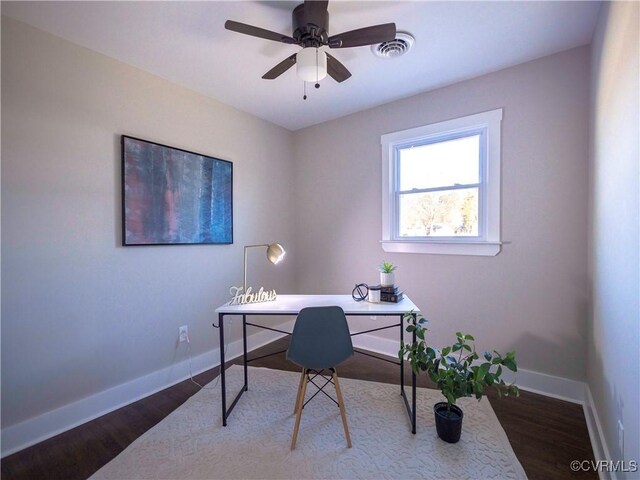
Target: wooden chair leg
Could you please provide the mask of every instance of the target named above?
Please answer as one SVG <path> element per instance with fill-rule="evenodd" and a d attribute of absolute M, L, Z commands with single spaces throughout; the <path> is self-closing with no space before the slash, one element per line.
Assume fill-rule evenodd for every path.
<path fill-rule="evenodd" d="M 305 373 L 305 369 L 302 369 L 302 371 L 298 388 L 296 400 L 294 408 L 294 414 L 296 414 L 298 410 L 298 404 L 300 396 L 303 386 L 303 381 L 304 383 L 306 377 Z"/>
<path fill-rule="evenodd" d="M 344 407 L 344 403 L 339 384 L 337 373 L 334 368 L 332 375 L 334 382 L 337 396 L 344 429 L 348 448 L 352 447 L 346 416 L 346 412 Z"/>
<path fill-rule="evenodd" d="M 296 418 L 295 425 L 292 438 L 291 446 L 291 450 L 295 449 L 299 427 L 303 408 L 304 400 L 306 392 L 307 382 L 303 380 L 302 385 L 302 389 L 299 396 L 296 408 Z M 303 372 L 303 379 L 306 375 L 306 368 Z"/>

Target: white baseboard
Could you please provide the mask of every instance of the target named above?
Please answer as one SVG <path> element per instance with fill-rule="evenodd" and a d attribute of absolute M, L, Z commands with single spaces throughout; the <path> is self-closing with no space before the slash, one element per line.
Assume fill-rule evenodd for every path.
<path fill-rule="evenodd" d="M 189 360 L 186 359 L 178 363 L 32 418 L 20 423 L 2 429 L 2 458 L 118 409 L 189 378 Z M 609 452 L 601 432 L 601 427 L 590 391 L 585 383 L 532 371 L 518 370 L 517 385 L 523 390 L 533 392 L 583 405 L 596 460 L 610 459 Z M 353 337 L 354 347 L 397 358 L 398 341 L 369 334 L 364 334 Z M 194 375 L 215 367 L 219 365 L 219 349 L 215 348 L 191 359 Z M 264 329 L 250 335 L 250 350 L 258 348 L 284 335 Z M 242 341 L 240 339 L 228 344 L 225 358 L 230 360 L 242 354 Z M 275 327 L 291 332 L 293 320 L 289 320 Z"/>
<path fill-rule="evenodd" d="M 185 359 L 160 370 L 108 389 L 19 423 L 2 429 L 1 434 L 1 454 L 2 458 L 90 421 L 185 380 L 189 378 L 189 361 L 185 352 Z M 219 365 L 219 347 L 191 358 L 193 374 L 196 375 Z M 250 335 L 250 349 L 256 349 L 284 335 L 264 329 Z M 240 339 L 228 344 L 225 360 L 230 360 L 242 355 L 242 340 Z M 274 327 L 290 331 L 293 321 L 287 321 Z"/>
<path fill-rule="evenodd" d="M 519 369 L 517 373 L 517 384 L 520 389 L 531 392 L 575 403 L 584 404 L 586 400 L 585 388 L 586 384 L 582 382 L 524 369 Z M 371 334 L 364 334 L 354 338 L 354 346 L 397 358 L 399 348 L 397 340 L 379 337 Z M 513 372 L 506 371 L 504 375 L 505 381 L 509 383 L 516 378 Z"/>
<path fill-rule="evenodd" d="M 602 427 L 589 386 L 585 384 L 586 400 L 583 406 L 584 413 L 587 425 L 595 459 L 596 461 L 603 461 L 612 460 L 606 440 L 604 436 Z M 616 480 L 617 476 L 615 472 L 609 472 L 599 471 L 599 476 L 601 480 L 611 479 Z"/>
<path fill-rule="evenodd" d="M 502 376 L 507 383 L 517 380 L 518 387 L 522 390 L 543 395 L 550 397 L 583 405 L 586 400 L 585 392 L 586 384 L 583 382 L 519 368 L 517 374 L 508 371 Z"/>

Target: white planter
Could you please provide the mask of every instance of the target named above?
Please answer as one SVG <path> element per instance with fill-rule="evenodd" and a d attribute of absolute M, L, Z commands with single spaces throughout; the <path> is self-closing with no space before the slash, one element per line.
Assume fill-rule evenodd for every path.
<path fill-rule="evenodd" d="M 381 286 L 393 286 L 395 282 L 395 276 L 394 272 L 388 273 L 386 273 L 380 272 L 380 280 Z"/>

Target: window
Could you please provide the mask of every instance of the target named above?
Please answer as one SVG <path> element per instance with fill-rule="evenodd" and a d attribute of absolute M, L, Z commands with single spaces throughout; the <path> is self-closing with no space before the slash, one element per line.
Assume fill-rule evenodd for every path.
<path fill-rule="evenodd" d="M 383 169 L 383 250 L 390 252 L 483 255 L 497 255 L 500 249 L 500 132 L 502 109 L 491 111 L 381 136 Z"/>

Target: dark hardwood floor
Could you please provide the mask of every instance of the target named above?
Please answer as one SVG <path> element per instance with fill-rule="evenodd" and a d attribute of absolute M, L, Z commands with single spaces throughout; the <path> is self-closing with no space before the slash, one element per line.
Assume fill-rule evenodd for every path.
<path fill-rule="evenodd" d="M 7 457 L 1 460 L 1 476 L 3 480 L 66 479 L 85 479 L 120 453 L 137 438 L 164 418 L 199 390 L 198 386 L 187 380 L 111 413 Z M 571 472 L 569 465 L 572 460 L 594 460 L 582 407 L 579 405 L 523 391 L 519 398 L 498 399 L 495 395 L 490 395 L 489 400 L 512 445 L 514 451 L 530 479 L 598 478 L 596 473 Z M 340 376 L 395 384 L 399 383 L 397 367 L 389 363 L 376 361 L 357 354 L 340 366 Z M 286 361 L 283 354 L 254 362 L 250 365 L 285 370 L 298 371 L 296 366 Z M 251 354 L 257 356 L 286 349 L 286 340 L 279 340 L 257 350 Z M 202 386 L 214 379 L 220 369 L 215 368 L 194 377 Z M 431 387 L 426 376 L 419 376 L 418 386 Z M 238 360 L 229 363 L 242 363 Z"/>

